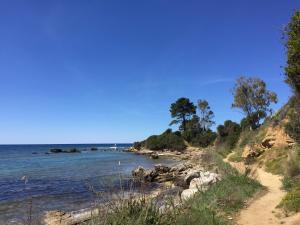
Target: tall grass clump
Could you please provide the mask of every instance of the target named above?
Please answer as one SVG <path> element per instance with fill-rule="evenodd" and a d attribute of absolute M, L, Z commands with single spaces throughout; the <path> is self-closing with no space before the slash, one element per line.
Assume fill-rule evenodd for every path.
<path fill-rule="evenodd" d="M 199 192 L 192 198 L 183 204 L 181 212 L 176 220 L 176 224 L 181 225 L 197 224 L 202 225 L 216 225 L 231 224 L 232 222 L 226 218 L 228 216 L 232 216 L 240 210 L 244 206 L 244 202 L 255 194 L 262 187 L 257 181 L 253 180 L 245 175 L 240 174 L 227 163 L 225 163 L 220 155 L 214 152 L 208 152 L 206 158 L 212 160 L 218 168 L 223 177 L 222 180 L 205 192 Z"/>
<path fill-rule="evenodd" d="M 287 191 L 288 191 L 287 195 L 284 197 L 279 206 L 283 208 L 285 211 L 290 212 L 299 212 L 300 210 L 300 146 L 296 146 L 288 155 L 288 157 L 285 169 L 285 176 L 283 180 L 283 188 Z"/>

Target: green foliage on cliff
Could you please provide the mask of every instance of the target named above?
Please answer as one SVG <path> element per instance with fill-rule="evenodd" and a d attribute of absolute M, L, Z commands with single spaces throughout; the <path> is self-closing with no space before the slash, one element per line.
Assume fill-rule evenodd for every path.
<path fill-rule="evenodd" d="M 166 150 L 164 149 L 181 151 L 184 150 L 186 147 L 183 137 L 177 133 L 173 133 L 171 129 L 169 129 L 160 135 L 153 135 L 148 138 L 144 141 L 144 147 L 151 150 Z"/>
<path fill-rule="evenodd" d="M 295 96 L 293 99 L 294 106 L 289 115 L 289 122 L 286 127 L 286 130 L 292 138 L 293 137 L 299 144 L 300 142 L 300 84 L 300 11 L 295 11 L 288 24 L 285 30 L 284 35 L 286 43 L 285 45 L 287 52 L 287 63 L 285 69 L 286 78 L 286 82 L 290 85 L 294 92 Z"/>
<path fill-rule="evenodd" d="M 300 94 L 300 11 L 295 11 L 290 21 L 286 27 L 284 34 L 285 34 L 286 42 L 285 47 L 286 45 L 287 55 L 287 64 L 285 68 L 286 80 L 288 84 L 292 87 L 295 92 L 296 96 Z"/>
<path fill-rule="evenodd" d="M 288 134 L 297 142 L 300 144 L 300 99 L 299 99 L 295 96 L 294 96 L 290 99 L 289 103 L 289 107 L 288 116 L 289 122 L 286 124 L 285 129 Z"/>
<path fill-rule="evenodd" d="M 190 144 L 194 146 L 199 147 L 205 148 L 213 144 L 217 136 L 218 135 L 214 132 L 210 130 L 208 130 L 206 131 L 200 132 L 198 133 L 191 139 Z"/>

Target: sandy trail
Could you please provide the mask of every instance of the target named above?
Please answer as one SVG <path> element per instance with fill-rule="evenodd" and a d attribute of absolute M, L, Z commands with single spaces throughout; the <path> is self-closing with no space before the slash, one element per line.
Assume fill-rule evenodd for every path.
<path fill-rule="evenodd" d="M 252 176 L 262 184 L 267 190 L 265 194 L 249 203 L 249 205 L 244 209 L 241 212 L 237 219 L 237 225 L 278 225 L 282 224 L 291 225 L 300 225 L 300 212 L 294 215 L 289 217 L 283 217 L 281 211 L 275 208 L 280 202 L 286 193 L 281 189 L 282 183 L 281 181 L 282 177 L 268 173 L 260 168 L 255 168 L 254 173 L 253 171 Z M 244 169 L 245 171 L 245 166 L 241 163 L 229 163 L 243 173 Z"/>

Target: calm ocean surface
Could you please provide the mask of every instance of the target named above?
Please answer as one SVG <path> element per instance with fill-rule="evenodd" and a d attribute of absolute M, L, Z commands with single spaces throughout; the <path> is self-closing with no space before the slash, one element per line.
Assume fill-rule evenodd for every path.
<path fill-rule="evenodd" d="M 106 191 L 109 185 L 111 187 L 118 183 L 120 174 L 123 176 L 129 176 L 133 168 L 139 165 L 149 168 L 155 164 L 160 163 L 160 160 L 151 160 L 149 157 L 136 155 L 131 153 L 123 152 L 124 149 L 130 147 L 130 144 L 118 144 L 119 151 L 114 151 L 110 148 L 113 144 L 83 144 L 79 145 L 0 145 L 0 224 L 13 220 L 21 220 L 25 218 L 30 207 L 32 205 L 33 214 L 39 214 L 43 211 L 57 209 L 66 210 L 76 210 L 90 206 L 94 203 L 95 197 L 90 190 L 91 185 L 99 191 Z M 52 148 L 69 149 L 76 148 L 82 151 L 82 153 L 71 153 L 45 154 Z M 91 151 L 91 147 L 97 147 L 99 151 Z M 164 160 L 165 163 L 172 163 L 172 161 L 167 162 Z"/>

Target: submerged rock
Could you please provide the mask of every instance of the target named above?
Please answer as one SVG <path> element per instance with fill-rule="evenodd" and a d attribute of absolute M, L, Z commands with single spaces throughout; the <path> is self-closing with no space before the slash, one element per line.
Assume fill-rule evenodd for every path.
<path fill-rule="evenodd" d="M 152 153 L 150 156 L 151 159 L 159 159 L 159 155 L 156 153 Z"/>
<path fill-rule="evenodd" d="M 73 149 L 70 149 L 66 151 L 63 152 L 67 153 L 81 153 L 81 151 L 75 148 L 71 148 Z"/>
<path fill-rule="evenodd" d="M 74 148 L 67 150 L 65 150 L 56 148 L 54 149 L 50 149 L 50 153 L 56 154 L 61 153 L 81 153 L 81 151 L 75 148 Z"/>
<path fill-rule="evenodd" d="M 82 210 L 69 213 L 68 213 L 61 211 L 52 211 L 46 212 L 46 213 L 42 219 L 42 224 L 49 225 L 73 225 L 82 223 L 92 218 L 92 216 L 96 216 L 100 214 L 100 209 L 85 209 L 87 210 Z"/>
<path fill-rule="evenodd" d="M 61 153 L 64 151 L 62 149 L 54 148 L 55 149 L 50 149 L 50 152 L 53 153 Z"/>

